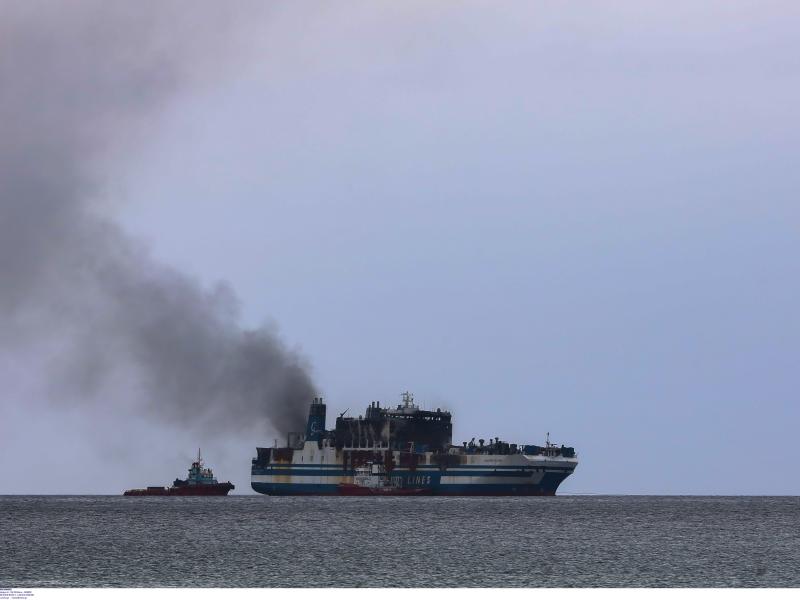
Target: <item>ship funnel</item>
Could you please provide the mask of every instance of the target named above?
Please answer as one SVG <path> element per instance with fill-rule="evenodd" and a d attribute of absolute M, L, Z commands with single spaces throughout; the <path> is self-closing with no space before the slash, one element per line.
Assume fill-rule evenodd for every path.
<path fill-rule="evenodd" d="M 326 406 L 323 401 L 323 398 L 319 397 L 314 399 L 310 406 L 305 438 L 308 441 L 320 441 L 325 431 L 326 419 Z"/>

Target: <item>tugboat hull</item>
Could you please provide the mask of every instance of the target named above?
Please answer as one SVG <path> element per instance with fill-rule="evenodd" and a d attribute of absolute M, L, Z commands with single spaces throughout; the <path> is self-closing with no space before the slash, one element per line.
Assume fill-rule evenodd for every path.
<path fill-rule="evenodd" d="M 224 483 L 222 484 L 210 484 L 194 486 L 190 486 L 172 487 L 168 488 L 164 487 L 150 487 L 142 489 L 132 489 L 124 492 L 123 496 L 226 496 L 235 486 L 230 483 Z"/>

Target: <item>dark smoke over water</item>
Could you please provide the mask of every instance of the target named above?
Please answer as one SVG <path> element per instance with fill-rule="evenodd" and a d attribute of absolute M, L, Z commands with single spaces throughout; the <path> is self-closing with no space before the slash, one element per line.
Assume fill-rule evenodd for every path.
<path fill-rule="evenodd" d="M 146 147 L 146 139 L 155 135 L 155 117 L 170 100 L 198 85 L 214 83 L 234 61 L 235 45 L 244 37 L 254 6 L 237 3 L 236 15 L 224 3 L 182 2 L 44 2 L 4 0 L 0 5 L 0 365 L 13 363 L 30 377 L 46 382 L 49 399 L 64 403 L 87 402 L 145 413 L 160 422 L 198 425 L 223 432 L 270 425 L 280 432 L 299 428 L 314 387 L 303 359 L 285 347 L 270 329 L 243 331 L 237 324 L 237 298 L 224 286 L 207 290 L 187 276 L 154 260 L 145 248 L 101 214 L 102 180 L 98 175 L 103 161 L 123 159 L 125 152 Z"/>

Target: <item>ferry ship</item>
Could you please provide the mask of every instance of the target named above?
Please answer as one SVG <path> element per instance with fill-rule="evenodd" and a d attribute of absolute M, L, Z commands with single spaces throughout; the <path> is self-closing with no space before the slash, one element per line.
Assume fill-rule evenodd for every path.
<path fill-rule="evenodd" d="M 424 490 L 427 495 L 469 496 L 476 495 L 500 496 L 555 495 L 557 488 L 575 469 L 578 463 L 574 448 L 551 443 L 548 436 L 544 445 L 508 443 L 497 438 L 452 444 L 451 412 L 443 410 L 420 410 L 410 393 L 404 392 L 401 403 L 392 408 L 381 407 L 379 402 L 372 402 L 362 417 L 345 417 L 346 412 L 339 415 L 332 430 L 326 430 L 326 405 L 321 397 L 311 403 L 305 432 L 289 433 L 285 447 L 258 448 L 251 469 L 251 487 L 257 492 L 270 495 L 341 495 L 341 489 L 352 490 L 366 465 L 379 465 L 394 488 Z"/>

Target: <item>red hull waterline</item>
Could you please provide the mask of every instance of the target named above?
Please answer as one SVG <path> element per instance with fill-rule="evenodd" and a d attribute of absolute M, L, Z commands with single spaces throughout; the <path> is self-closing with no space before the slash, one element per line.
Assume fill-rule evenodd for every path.
<path fill-rule="evenodd" d="M 126 496 L 226 496 L 235 486 L 229 482 L 223 484 L 215 484 L 174 487 L 150 487 L 142 489 L 136 489 L 126 490 L 123 495 Z"/>
<path fill-rule="evenodd" d="M 374 488 L 359 486 L 351 484 L 340 484 L 338 487 L 338 495 L 347 496 L 413 496 L 432 495 L 433 491 L 431 488 Z"/>

